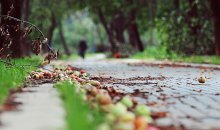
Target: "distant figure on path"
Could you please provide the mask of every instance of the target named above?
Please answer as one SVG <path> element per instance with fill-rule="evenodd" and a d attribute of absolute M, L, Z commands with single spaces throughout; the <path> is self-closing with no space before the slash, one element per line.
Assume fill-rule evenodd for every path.
<path fill-rule="evenodd" d="M 81 40 L 79 43 L 78 47 L 79 51 L 79 55 L 84 59 L 85 58 L 85 54 L 87 49 L 87 44 L 85 40 Z"/>

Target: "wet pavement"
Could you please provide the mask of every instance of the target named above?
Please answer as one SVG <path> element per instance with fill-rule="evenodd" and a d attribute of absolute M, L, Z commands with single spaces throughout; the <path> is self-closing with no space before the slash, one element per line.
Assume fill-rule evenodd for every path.
<path fill-rule="evenodd" d="M 210 68 L 206 69 L 199 67 L 195 67 L 191 68 L 190 66 L 186 67 L 168 66 L 162 66 L 158 64 L 153 65 L 143 64 L 138 64 L 129 61 L 125 62 L 122 60 L 88 60 L 80 60 L 73 62 L 68 63 L 78 67 L 83 68 L 94 77 L 101 77 L 108 80 L 102 82 L 106 86 L 112 86 L 119 91 L 125 94 L 132 95 L 137 102 L 142 104 L 146 104 L 150 107 L 155 119 L 155 124 L 159 126 L 163 129 L 172 130 L 172 129 L 179 130 L 185 129 L 194 130 L 209 130 L 211 129 L 216 130 L 220 129 L 220 81 L 219 79 L 220 75 L 220 71 L 211 69 Z M 198 83 L 197 77 L 202 74 L 208 78 L 206 83 L 202 84 Z M 133 93 L 137 93 L 141 93 L 135 96 Z"/>

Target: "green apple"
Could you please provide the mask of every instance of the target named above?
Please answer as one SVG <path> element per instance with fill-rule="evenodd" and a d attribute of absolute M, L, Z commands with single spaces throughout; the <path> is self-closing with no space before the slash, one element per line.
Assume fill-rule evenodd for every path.
<path fill-rule="evenodd" d="M 108 125 L 110 124 L 104 123 L 100 124 L 97 128 L 97 130 L 111 130 L 110 126 Z"/>
<path fill-rule="evenodd" d="M 124 115 L 127 111 L 126 105 L 125 107 L 122 103 L 117 103 L 113 108 L 111 111 L 111 113 L 118 117 L 119 116 L 120 116 Z"/>
<path fill-rule="evenodd" d="M 115 125 L 114 126 L 114 130 L 134 130 L 134 124 L 129 122 L 129 123 L 120 122 Z"/>
<path fill-rule="evenodd" d="M 74 71 L 73 74 L 78 77 L 80 76 L 80 72 L 78 71 Z"/>
<path fill-rule="evenodd" d="M 126 113 L 119 117 L 119 121 L 124 122 L 133 122 L 135 118 L 135 114 L 131 112 L 126 112 Z"/>
<path fill-rule="evenodd" d="M 148 107 L 145 105 L 139 105 L 137 106 L 136 106 L 135 110 L 135 114 L 139 116 L 149 116 L 150 115 L 150 111 L 149 107 Z"/>
<path fill-rule="evenodd" d="M 111 124 L 114 123 L 116 120 L 116 116 L 110 113 L 109 113 L 105 116 L 105 120 L 108 121 L 106 122 Z"/>
<path fill-rule="evenodd" d="M 124 96 L 121 101 L 121 103 L 125 105 L 125 106 L 129 108 L 133 106 L 133 103 L 130 97 L 131 96 Z"/>

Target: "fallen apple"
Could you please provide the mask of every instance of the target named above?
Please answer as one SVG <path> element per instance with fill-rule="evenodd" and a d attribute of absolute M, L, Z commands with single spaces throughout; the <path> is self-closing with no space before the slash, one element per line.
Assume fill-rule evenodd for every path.
<path fill-rule="evenodd" d="M 134 130 L 134 124 L 132 123 L 128 123 L 120 122 L 115 125 L 114 126 L 114 130 Z"/>
<path fill-rule="evenodd" d="M 87 101 L 87 96 L 85 95 L 81 95 L 81 99 L 84 101 Z"/>
<path fill-rule="evenodd" d="M 135 114 L 139 116 L 149 116 L 150 114 L 150 109 L 145 105 L 139 105 L 137 106 L 136 106 L 135 110 Z"/>
<path fill-rule="evenodd" d="M 43 74 L 39 74 L 39 79 L 44 79 L 44 75 Z"/>
<path fill-rule="evenodd" d="M 125 106 L 129 108 L 133 106 L 133 103 L 130 97 L 128 96 L 124 96 L 121 101 L 121 103 L 125 105 Z"/>
<path fill-rule="evenodd" d="M 45 71 L 41 68 L 40 67 L 37 71 L 36 69 L 36 72 L 41 72 Z"/>
<path fill-rule="evenodd" d="M 27 79 L 31 79 L 31 76 L 29 75 L 25 78 Z"/>
<path fill-rule="evenodd" d="M 116 120 L 116 116 L 111 113 L 108 113 L 105 117 L 106 122 L 107 122 L 111 124 L 113 124 Z"/>
<path fill-rule="evenodd" d="M 44 71 L 43 76 L 47 78 L 51 78 L 52 76 L 53 75 L 49 72 L 45 72 Z"/>
<path fill-rule="evenodd" d="M 87 72 L 84 70 L 80 70 L 80 74 L 83 74 Z"/>
<path fill-rule="evenodd" d="M 134 122 L 135 130 L 146 130 L 148 127 L 148 123 L 146 117 L 140 116 L 138 117 L 136 117 Z"/>
<path fill-rule="evenodd" d="M 114 105 L 110 103 L 111 104 L 103 105 L 100 106 L 101 110 L 103 110 L 105 112 L 110 112 L 111 110 L 114 106 Z"/>
<path fill-rule="evenodd" d="M 39 74 L 35 74 L 33 75 L 34 79 L 39 79 Z"/>
<path fill-rule="evenodd" d="M 198 82 L 201 83 L 205 83 L 206 81 L 206 77 L 203 75 L 202 75 L 198 77 Z"/>
<path fill-rule="evenodd" d="M 100 82 L 94 80 L 90 80 L 89 83 L 92 85 L 98 87 L 96 86 L 101 86 Z"/>
<path fill-rule="evenodd" d="M 111 111 L 111 113 L 118 117 L 123 115 L 126 114 L 127 110 L 126 106 L 125 106 L 121 103 L 117 103 L 113 108 Z"/>
<path fill-rule="evenodd" d="M 80 72 L 78 71 L 74 71 L 73 74 L 78 77 L 80 76 Z"/>
<path fill-rule="evenodd" d="M 96 97 L 96 99 L 100 105 L 106 105 L 111 103 L 112 102 L 111 97 L 107 94 L 98 94 Z"/>
<path fill-rule="evenodd" d="M 79 82 L 81 83 L 86 81 L 85 80 L 81 78 L 77 77 L 75 79 Z"/>
<path fill-rule="evenodd" d="M 84 73 L 82 74 L 81 75 L 82 78 L 87 78 L 88 76 L 88 74 L 86 73 Z"/>
<path fill-rule="evenodd" d="M 80 89 L 80 93 L 84 95 L 86 94 L 86 90 L 84 89 Z"/>
<path fill-rule="evenodd" d="M 104 123 L 100 124 L 97 128 L 97 130 L 111 130 L 110 126 L 106 123 Z"/>
<path fill-rule="evenodd" d="M 49 64 L 49 61 L 47 60 L 42 62 L 41 61 L 41 66 L 45 66 Z"/>
<path fill-rule="evenodd" d="M 122 122 L 133 122 L 135 118 L 135 117 L 134 113 L 130 112 L 126 112 L 126 113 L 119 117 L 119 121 Z"/>
<path fill-rule="evenodd" d="M 74 78 L 78 77 L 73 74 L 69 75 L 69 77 L 71 77 L 72 79 L 76 79 Z"/>
<path fill-rule="evenodd" d="M 153 120 L 150 116 L 146 116 L 146 119 L 148 123 L 152 123 L 153 121 Z"/>
<path fill-rule="evenodd" d="M 100 94 L 108 94 L 108 91 L 104 89 L 98 89 Z"/>
<path fill-rule="evenodd" d="M 60 78 L 64 78 L 65 75 L 61 73 L 57 76 Z"/>
<path fill-rule="evenodd" d="M 92 88 L 96 88 L 95 87 L 88 83 L 84 84 L 82 84 L 81 87 L 82 87 L 88 91 L 91 92 Z M 95 95 L 94 94 L 94 96 L 95 96 Z"/>
<path fill-rule="evenodd" d="M 99 91 L 96 87 L 92 87 L 90 92 L 91 92 L 92 95 L 95 96 L 99 93 Z"/>

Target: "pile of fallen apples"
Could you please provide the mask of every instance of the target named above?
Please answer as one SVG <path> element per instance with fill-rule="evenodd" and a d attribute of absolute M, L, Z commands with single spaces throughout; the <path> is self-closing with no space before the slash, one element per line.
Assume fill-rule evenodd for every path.
<path fill-rule="evenodd" d="M 45 70 L 43 69 L 39 69 L 36 71 L 31 72 L 31 73 L 27 78 L 36 80 L 49 79 L 53 80 L 54 81 L 67 81 L 74 85 L 79 93 L 80 93 L 82 98 L 87 101 L 91 104 L 91 107 L 100 109 L 100 110 L 105 112 L 105 121 L 97 127 L 97 130 L 159 130 L 156 128 L 152 127 L 148 124 L 152 122 L 152 119 L 150 115 L 150 110 L 147 106 L 142 104 L 138 104 L 134 105 L 134 101 L 130 96 L 126 96 L 122 97 L 120 101 L 116 102 L 114 102 L 107 89 L 103 87 L 103 85 L 99 82 L 95 80 L 91 80 L 89 79 L 89 75 L 83 70 L 81 70 L 71 66 L 67 66 L 66 68 L 60 69 L 56 68 L 52 71 Z"/>

